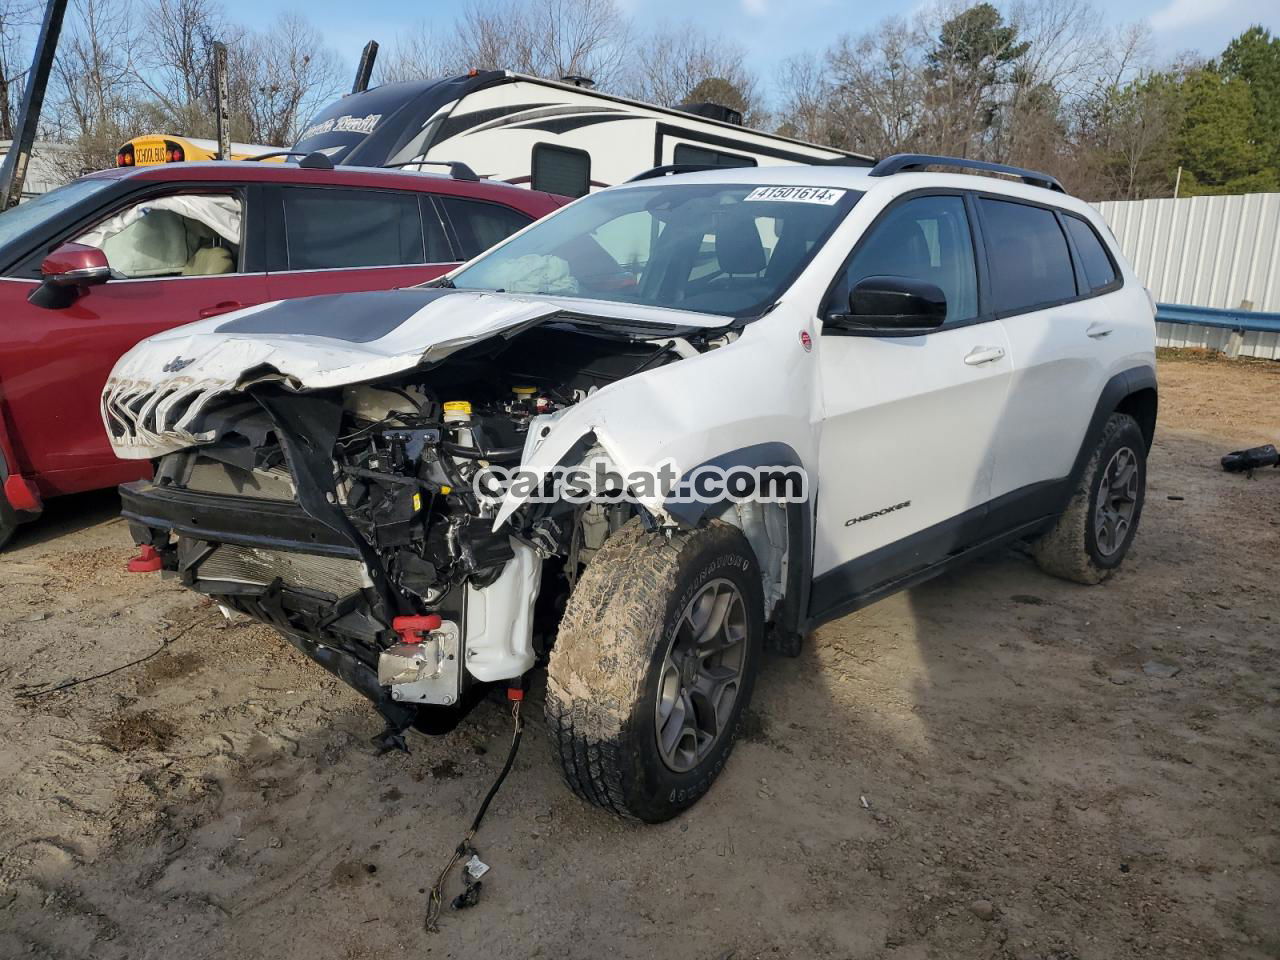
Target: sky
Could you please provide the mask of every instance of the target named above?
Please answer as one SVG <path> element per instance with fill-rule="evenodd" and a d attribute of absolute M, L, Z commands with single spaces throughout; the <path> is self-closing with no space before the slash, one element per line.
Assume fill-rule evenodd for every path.
<path fill-rule="evenodd" d="M 676 26 L 688 20 L 712 34 L 733 39 L 745 49 L 769 92 L 782 62 L 793 54 L 818 53 L 842 33 L 860 34 L 888 16 L 908 16 L 928 4 L 926 0 L 694 0 L 617 0 L 619 7 L 641 27 L 662 22 Z M 1276 0 L 1126 0 L 1125 4 L 1093 0 L 1113 24 L 1144 19 L 1151 25 L 1157 60 L 1170 60 L 1181 52 L 1196 51 L 1208 57 L 1218 54 L 1232 37 L 1257 22 L 1280 34 L 1280 2 Z M 224 0 L 231 16 L 251 27 L 264 27 L 281 12 L 298 9 L 323 32 L 329 43 L 349 65 L 352 76 L 363 44 L 373 38 L 388 52 L 399 30 L 412 24 L 437 18 L 447 23 L 462 4 L 435 0 L 414 4 L 384 0 L 358 0 L 359 17 L 352 18 L 352 0 L 309 0 L 304 6 L 290 0 Z"/>

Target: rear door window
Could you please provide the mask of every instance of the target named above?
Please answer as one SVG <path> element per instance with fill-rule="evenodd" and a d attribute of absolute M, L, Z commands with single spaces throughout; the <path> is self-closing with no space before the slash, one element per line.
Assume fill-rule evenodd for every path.
<path fill-rule="evenodd" d="M 1013 313 L 1074 298 L 1077 294 L 1074 272 L 1066 240 L 1053 211 L 1045 208 L 983 197 L 979 199 L 983 214 L 983 228 L 992 280 L 993 309 L 999 314 Z"/>
<path fill-rule="evenodd" d="M 441 196 L 437 200 L 443 207 L 452 225 L 460 247 L 460 255 L 465 259 L 470 259 L 531 223 L 534 218 L 499 204 L 462 198 Z"/>
<path fill-rule="evenodd" d="M 1071 215 L 1064 215 L 1064 220 L 1070 233 L 1091 291 L 1097 291 L 1114 283 L 1117 276 L 1114 265 L 1107 253 L 1101 240 L 1092 226 L 1082 219 Z"/>
<path fill-rule="evenodd" d="M 423 219 L 417 194 L 370 190 L 288 187 L 282 190 L 288 253 L 288 269 L 293 270 L 344 269 L 396 265 L 413 265 L 428 262 L 424 245 Z"/>

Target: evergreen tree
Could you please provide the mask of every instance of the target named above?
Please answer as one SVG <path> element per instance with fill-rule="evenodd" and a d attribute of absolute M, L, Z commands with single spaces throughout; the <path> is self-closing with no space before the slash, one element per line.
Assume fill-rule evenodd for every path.
<path fill-rule="evenodd" d="M 1276 174 L 1253 137 L 1255 118 L 1249 83 L 1239 77 L 1225 76 L 1216 68 L 1209 66 L 1189 73 L 1182 84 L 1183 116 L 1178 139 L 1179 160 L 1184 168 L 1183 182 L 1185 194 L 1228 194 L 1277 190 Z"/>
<path fill-rule="evenodd" d="M 1242 79 L 1249 87 L 1253 113 L 1251 139 L 1260 150 L 1273 173 L 1280 177 L 1280 37 L 1273 37 L 1268 29 L 1255 25 L 1231 41 L 1221 57 L 1221 70 L 1226 77 Z"/>

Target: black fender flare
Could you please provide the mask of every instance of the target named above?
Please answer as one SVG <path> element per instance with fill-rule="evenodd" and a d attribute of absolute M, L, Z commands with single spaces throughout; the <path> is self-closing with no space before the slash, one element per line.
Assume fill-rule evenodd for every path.
<path fill-rule="evenodd" d="M 790 632 L 803 632 L 812 579 L 814 505 L 816 501 L 816 480 L 810 476 L 805 502 L 786 502 L 788 549 L 787 580 L 774 621 L 775 627 Z M 698 470 L 711 467 L 727 470 L 737 467 L 757 468 L 766 467 L 804 467 L 802 460 L 792 447 L 782 442 L 765 442 L 727 451 L 705 461 L 685 472 L 680 482 L 683 487 Z M 727 498 L 717 502 L 691 503 L 670 499 L 662 506 L 681 528 L 693 529 L 702 524 L 710 513 L 717 513 L 730 502 Z"/>
<path fill-rule="evenodd" d="M 1154 367 L 1144 365 L 1130 368 L 1115 374 L 1103 386 L 1068 478 L 1065 499 L 1060 508 L 1064 510 L 1076 488 L 1110 416 L 1120 408 L 1126 399 L 1145 390 L 1150 390 L 1159 395 Z M 1149 435 L 1148 440 L 1148 453 L 1151 439 Z M 1154 433 L 1154 418 L 1151 432 Z"/>

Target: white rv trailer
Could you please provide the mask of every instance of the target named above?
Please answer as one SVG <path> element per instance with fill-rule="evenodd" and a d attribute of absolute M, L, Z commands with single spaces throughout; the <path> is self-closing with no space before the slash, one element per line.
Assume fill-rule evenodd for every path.
<path fill-rule="evenodd" d="M 828 162 L 872 165 L 870 157 L 744 128 L 736 111 L 711 103 L 666 108 L 601 93 L 576 84 L 544 80 L 507 71 L 488 71 L 440 80 L 389 84 L 344 97 L 321 112 L 291 149 L 304 153 L 319 151 L 340 165 L 431 167 L 435 164 L 462 163 L 478 174 L 571 197 L 618 183 L 653 167 L 671 164 L 742 166 Z"/>

